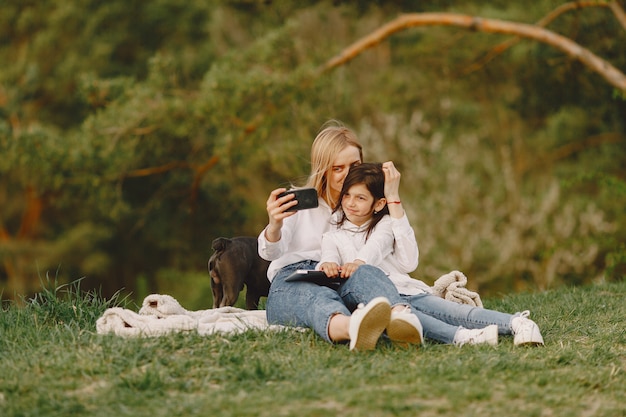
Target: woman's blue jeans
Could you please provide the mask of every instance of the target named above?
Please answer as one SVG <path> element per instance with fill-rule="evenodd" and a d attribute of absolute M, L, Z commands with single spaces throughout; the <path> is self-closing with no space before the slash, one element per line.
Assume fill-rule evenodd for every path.
<path fill-rule="evenodd" d="M 408 305 L 406 301 L 400 296 L 395 286 L 381 270 L 369 265 L 362 265 L 344 282 L 336 289 L 305 282 L 285 282 L 286 278 L 296 270 L 301 269 L 313 270 L 318 261 L 303 261 L 298 263 L 285 266 L 276 274 L 272 281 L 266 305 L 267 320 L 271 324 L 311 328 L 318 334 L 326 340 L 331 341 L 328 332 L 329 323 L 332 316 L 339 314 L 350 316 L 352 311 L 356 309 L 359 303 L 366 304 L 374 298 L 382 296 L 388 299 L 392 307 L 399 304 Z"/>

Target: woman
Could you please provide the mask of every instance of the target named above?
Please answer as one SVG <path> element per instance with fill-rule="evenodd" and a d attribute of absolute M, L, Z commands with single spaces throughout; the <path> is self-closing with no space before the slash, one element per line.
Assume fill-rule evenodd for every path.
<path fill-rule="evenodd" d="M 350 350 L 372 350 L 384 330 L 392 341 L 402 344 L 422 344 L 422 329 L 418 319 L 403 301 L 392 282 L 377 268 L 370 266 L 362 267 L 336 289 L 307 282 L 286 282 L 285 279 L 295 271 L 302 269 L 313 270 L 320 259 L 322 234 L 331 229 L 332 208 L 337 203 L 344 179 L 351 167 L 362 162 L 362 148 L 355 134 L 347 128 L 337 125 L 329 125 L 320 132 L 313 143 L 311 151 L 311 172 L 306 186 L 316 188 L 319 198 L 318 208 L 291 212 L 287 210 L 296 204 L 293 193 L 278 197 L 286 188 L 280 188 L 272 191 L 267 201 L 269 223 L 259 236 L 259 256 L 272 262 L 267 270 L 271 285 L 266 306 L 269 323 L 313 328 L 321 337 L 330 342 L 341 342 L 350 341 Z M 389 174 L 385 182 L 386 194 L 390 201 L 397 199 L 400 176 L 392 162 L 385 162 Z"/>
<path fill-rule="evenodd" d="M 359 165 L 363 161 L 362 148 L 354 132 L 342 126 L 329 126 L 318 134 L 311 148 L 311 173 L 306 186 L 317 188 L 321 204 L 315 209 L 293 212 L 286 211 L 294 205 L 293 194 L 278 198 L 284 188 L 273 190 L 267 202 L 269 223 L 259 236 L 259 256 L 271 261 L 268 274 L 271 285 L 266 306 L 268 322 L 278 324 L 311 327 L 324 339 L 331 342 L 350 341 L 350 349 L 363 350 L 373 349 L 382 332 L 386 329 L 389 339 L 399 343 L 421 343 L 423 324 L 427 336 L 446 343 L 464 344 L 493 343 L 493 327 L 487 332 L 482 331 L 485 327 L 496 325 L 500 334 L 515 334 L 514 344 L 544 344 L 537 325 L 527 318 L 528 313 L 511 315 L 449 302 L 417 288 L 402 289 L 402 297 L 389 279 L 381 270 L 370 265 L 362 265 L 337 290 L 304 282 L 285 282 L 286 278 L 297 269 L 314 269 L 321 257 L 321 239 L 323 234 L 331 229 L 331 208 L 338 204 L 343 182 L 351 166 Z M 384 193 L 392 219 L 404 219 L 405 215 L 399 195 L 400 174 L 391 162 L 384 162 L 383 169 L 385 176 Z M 354 309 L 362 303 L 368 303 L 364 308 Z M 406 308 L 407 303 L 413 307 L 414 312 Z M 388 307 L 393 305 L 393 314 Z"/>
<path fill-rule="evenodd" d="M 322 238 L 322 257 L 317 267 L 329 276 L 340 276 L 347 279 L 364 264 L 376 266 L 386 273 L 406 302 L 412 306 L 424 329 L 426 336 L 445 343 L 464 344 L 497 344 L 500 330 L 503 334 L 515 334 L 514 344 L 543 344 L 538 327 L 528 319 L 494 311 L 462 305 L 431 295 L 430 287 L 421 281 L 412 278 L 407 274 L 416 268 L 418 263 L 418 248 L 413 230 L 400 207 L 400 200 L 387 201 L 384 192 L 385 171 L 381 164 L 365 163 L 352 167 L 346 177 L 334 212 L 338 214 L 336 230 L 325 233 Z M 398 212 L 395 219 L 389 216 L 390 212 Z"/>

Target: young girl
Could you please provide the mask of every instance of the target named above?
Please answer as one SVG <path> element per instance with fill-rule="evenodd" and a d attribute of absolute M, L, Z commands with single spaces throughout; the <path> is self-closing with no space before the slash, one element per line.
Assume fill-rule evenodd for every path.
<path fill-rule="evenodd" d="M 333 211 L 336 217 L 337 230 L 326 232 L 322 238 L 322 255 L 318 268 L 330 276 L 339 276 L 348 280 L 362 265 L 368 264 L 380 268 L 393 282 L 405 301 L 410 305 L 423 326 L 426 336 L 445 343 L 464 344 L 485 344 L 496 345 L 498 341 L 498 333 L 515 335 L 515 345 L 528 344 L 535 345 L 544 344 L 537 325 L 527 318 L 527 312 L 515 316 L 485 309 L 461 305 L 432 295 L 430 287 L 421 281 L 412 278 L 407 274 L 417 267 L 419 253 L 413 230 L 402 210 L 402 217 L 397 212 L 402 209 L 400 200 L 386 200 L 385 195 L 385 168 L 380 164 L 363 164 L 352 166 L 344 181 L 338 202 Z M 390 211 L 396 212 L 396 216 L 390 217 Z"/>
<path fill-rule="evenodd" d="M 415 270 L 418 264 L 419 253 L 413 230 L 404 214 L 398 218 L 392 218 L 389 214 L 390 206 L 393 210 L 399 202 L 387 201 L 384 195 L 384 173 L 382 164 L 364 163 L 351 168 L 343 184 L 338 203 L 334 209 L 336 230 L 325 233 L 322 238 L 322 251 L 321 260 L 317 267 L 331 277 L 338 275 L 347 279 L 360 265 L 367 264 L 375 266 L 382 270 L 402 293 L 413 293 L 417 291 L 429 291 L 430 287 L 421 281 L 412 278 L 407 274 Z"/>

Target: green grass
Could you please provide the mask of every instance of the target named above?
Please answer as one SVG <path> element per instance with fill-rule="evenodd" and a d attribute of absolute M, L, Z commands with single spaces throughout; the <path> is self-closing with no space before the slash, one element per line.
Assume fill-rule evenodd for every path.
<path fill-rule="evenodd" d="M 626 282 L 566 288 L 535 294 L 518 294 L 499 299 L 482 300 L 487 307 L 510 312 L 530 308 L 547 342 L 544 348 L 514 348 L 511 337 L 502 337 L 499 346 L 454 346 L 431 343 L 420 349 L 399 349 L 382 341 L 374 352 L 353 353 L 344 345 L 330 345 L 309 331 L 266 332 L 252 331 L 240 335 L 202 337 L 190 334 L 178 334 L 166 337 L 126 339 L 95 334 L 95 321 L 108 306 L 125 304 L 123 299 L 105 300 L 93 293 L 82 293 L 77 283 L 45 290 L 21 307 L 6 303 L 0 312 L 0 415 L 5 416 L 330 416 L 626 416 L 626 339 L 624 321 L 626 314 Z"/>

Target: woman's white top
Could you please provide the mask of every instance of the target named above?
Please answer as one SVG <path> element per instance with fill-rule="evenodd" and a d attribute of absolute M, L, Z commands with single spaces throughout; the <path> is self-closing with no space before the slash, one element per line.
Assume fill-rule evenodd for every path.
<path fill-rule="evenodd" d="M 331 229 L 332 210 L 323 199 L 319 198 L 319 204 L 318 208 L 297 211 L 295 215 L 284 219 L 281 231 L 281 239 L 276 242 L 269 242 L 265 237 L 265 228 L 258 237 L 258 252 L 260 257 L 271 262 L 267 274 L 270 283 L 278 271 L 285 266 L 299 261 L 310 260 L 318 261 L 321 257 L 321 243 L 322 235 Z"/>

